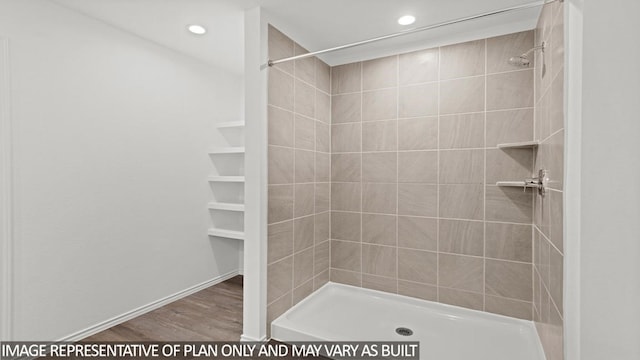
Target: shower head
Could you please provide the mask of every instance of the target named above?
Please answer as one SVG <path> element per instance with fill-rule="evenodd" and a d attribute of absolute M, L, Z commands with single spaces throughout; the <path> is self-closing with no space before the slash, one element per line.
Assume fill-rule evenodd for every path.
<path fill-rule="evenodd" d="M 517 66 L 527 67 L 529 66 L 531 61 L 530 60 L 524 53 L 523 55 L 512 57 L 509 60 L 509 64 Z"/>
<path fill-rule="evenodd" d="M 541 45 L 537 46 L 536 46 L 519 56 L 511 57 L 509 60 L 509 64 L 517 66 L 526 67 L 530 66 L 532 60 L 528 57 L 537 50 L 540 50 L 544 52 L 545 45 L 544 41 Z"/>

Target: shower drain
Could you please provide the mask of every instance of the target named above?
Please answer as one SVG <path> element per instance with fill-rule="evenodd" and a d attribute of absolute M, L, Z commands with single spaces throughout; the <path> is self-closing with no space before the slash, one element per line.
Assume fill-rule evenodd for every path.
<path fill-rule="evenodd" d="M 396 333 L 402 336 L 409 336 L 413 335 L 413 331 L 411 329 L 403 327 L 399 327 L 395 329 L 395 331 Z"/>

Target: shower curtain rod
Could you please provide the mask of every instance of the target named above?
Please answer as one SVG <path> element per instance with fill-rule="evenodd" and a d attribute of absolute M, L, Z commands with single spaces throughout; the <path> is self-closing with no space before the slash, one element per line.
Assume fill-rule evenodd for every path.
<path fill-rule="evenodd" d="M 519 5 L 471 16 L 465 17 L 430 25 L 410 29 L 395 33 L 356 42 L 335 47 L 294 56 L 275 60 L 268 59 L 267 65 L 270 67 L 277 64 L 294 60 L 302 59 L 325 53 L 351 48 L 370 43 L 424 31 L 468 21 L 514 11 L 527 9 L 541 6 L 558 1 L 562 2 L 565 0 L 543 0 L 525 4 Z"/>

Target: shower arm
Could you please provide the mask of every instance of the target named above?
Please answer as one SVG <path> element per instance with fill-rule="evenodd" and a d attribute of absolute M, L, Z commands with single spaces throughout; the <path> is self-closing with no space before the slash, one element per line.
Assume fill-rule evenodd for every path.
<path fill-rule="evenodd" d="M 545 48 L 545 42 L 541 43 L 543 44 L 534 47 L 529 50 L 521 55 L 519 56 L 522 58 L 526 58 L 534 52 L 540 50 L 543 52 L 544 52 Z"/>
<path fill-rule="evenodd" d="M 430 30 L 450 25 L 500 14 L 520 10 L 528 9 L 546 5 L 557 1 L 564 2 L 564 0 L 543 0 L 530 3 L 511 7 L 456 19 L 435 24 L 410 29 L 395 33 L 356 42 L 335 47 L 294 56 L 275 60 L 269 59 L 265 65 L 271 67 L 277 64 L 306 58 L 322 54 L 350 48 L 359 46 L 374 42 L 380 41 L 414 33 Z M 529 51 L 533 51 L 537 48 L 535 48 Z"/>

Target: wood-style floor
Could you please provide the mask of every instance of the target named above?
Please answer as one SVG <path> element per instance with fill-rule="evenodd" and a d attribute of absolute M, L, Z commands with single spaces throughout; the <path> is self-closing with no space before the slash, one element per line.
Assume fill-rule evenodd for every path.
<path fill-rule="evenodd" d="M 85 342 L 122 341 L 142 342 L 147 341 L 171 342 L 180 341 L 239 341 L 242 330 L 242 307 L 243 297 L 242 276 L 236 277 L 210 287 L 123 323 L 84 339 Z"/>

